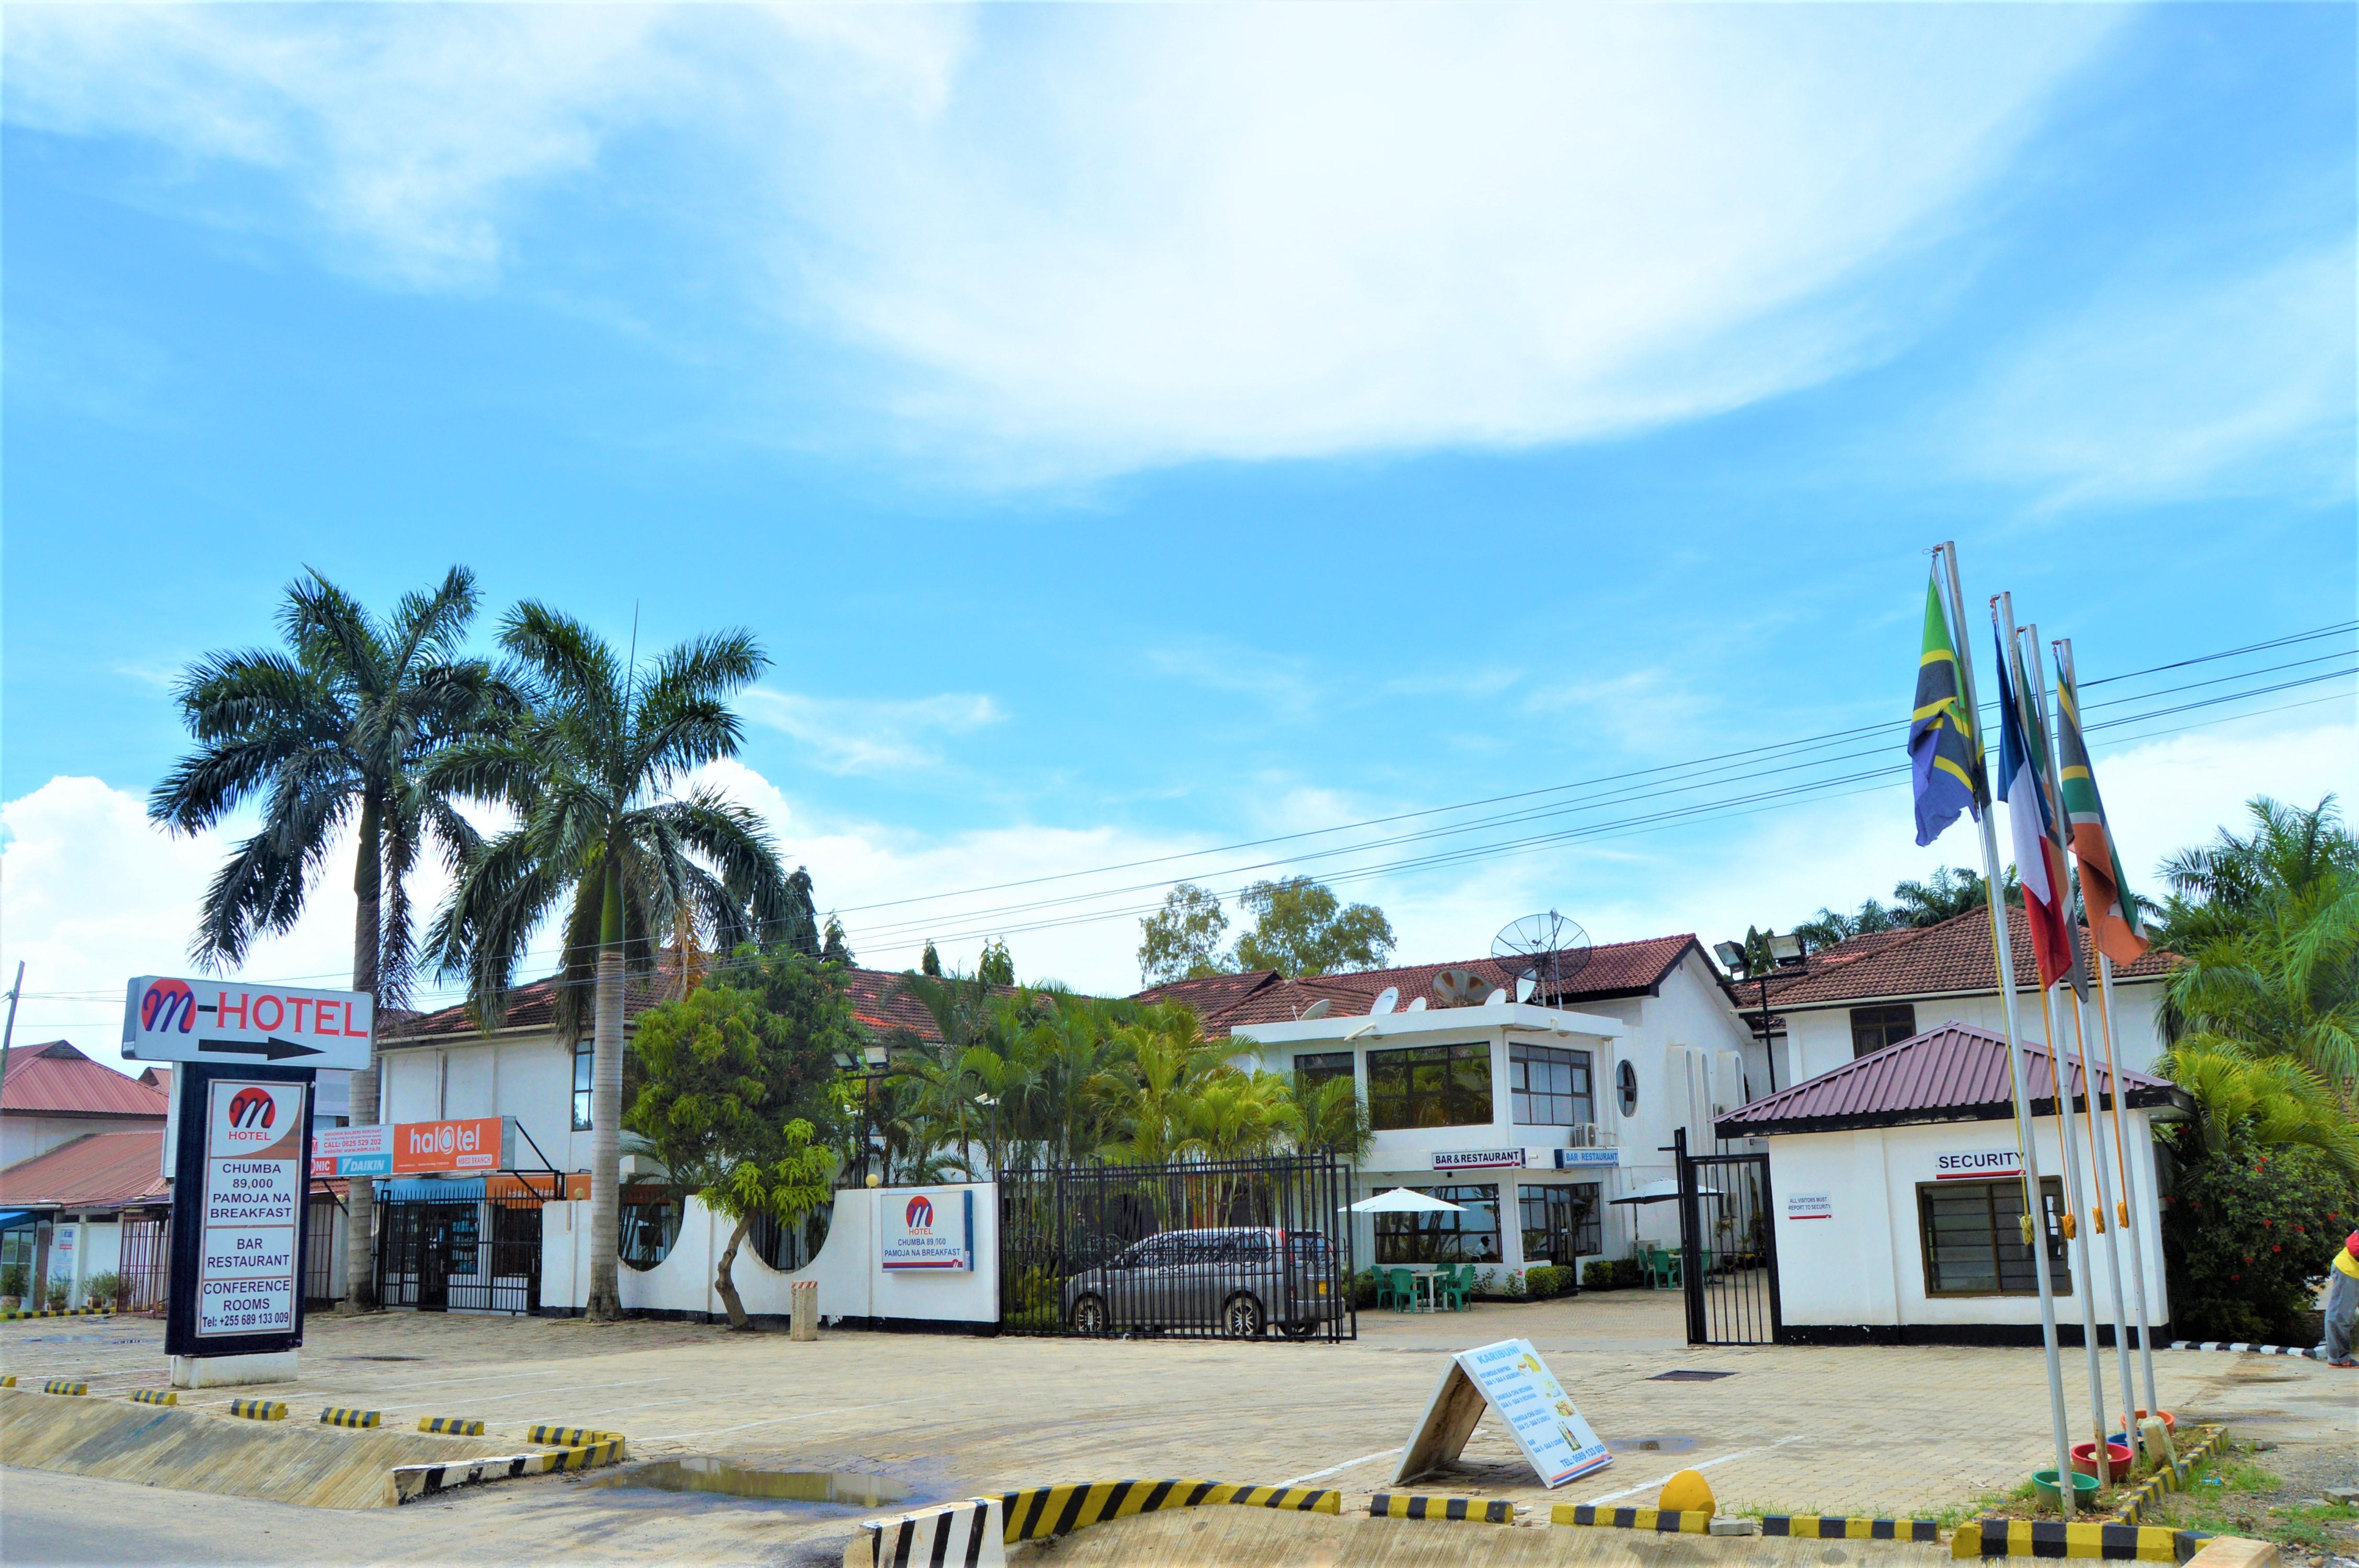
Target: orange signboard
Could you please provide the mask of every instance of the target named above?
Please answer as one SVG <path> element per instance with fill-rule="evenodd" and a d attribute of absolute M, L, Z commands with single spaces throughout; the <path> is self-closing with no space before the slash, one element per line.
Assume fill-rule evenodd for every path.
<path fill-rule="evenodd" d="M 485 1118 L 396 1124 L 393 1130 L 392 1170 L 397 1174 L 464 1171 L 495 1171 L 509 1165 L 503 1150 L 505 1118 Z"/>

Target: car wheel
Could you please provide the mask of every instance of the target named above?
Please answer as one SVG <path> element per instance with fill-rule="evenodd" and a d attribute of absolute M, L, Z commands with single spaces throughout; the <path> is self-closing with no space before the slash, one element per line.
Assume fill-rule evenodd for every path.
<path fill-rule="evenodd" d="M 1108 1331 L 1108 1316 L 1105 1303 L 1097 1295 L 1084 1295 L 1076 1302 L 1071 1315 L 1071 1326 L 1075 1334 L 1086 1336 L 1103 1336 Z"/>
<path fill-rule="evenodd" d="M 1230 1298 L 1224 1306 L 1223 1315 L 1223 1331 L 1225 1336 L 1242 1338 L 1258 1338 L 1263 1335 L 1265 1325 L 1263 1308 L 1258 1300 L 1249 1293 L 1240 1292 Z"/>
<path fill-rule="evenodd" d="M 1281 1332 L 1289 1339 L 1297 1341 L 1308 1341 L 1317 1334 L 1320 1325 L 1313 1321 L 1281 1325 Z"/>

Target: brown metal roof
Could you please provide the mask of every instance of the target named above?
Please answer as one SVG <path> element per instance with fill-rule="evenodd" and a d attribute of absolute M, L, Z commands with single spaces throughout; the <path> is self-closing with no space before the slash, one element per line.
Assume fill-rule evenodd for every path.
<path fill-rule="evenodd" d="M 5 1085 L 0 1085 L 0 1110 L 16 1113 L 163 1119 L 168 1112 L 168 1100 L 163 1093 L 134 1077 L 99 1064 L 63 1040 L 16 1048 L 9 1054 Z"/>
<path fill-rule="evenodd" d="M 1714 1126 L 1723 1138 L 1961 1120 L 2006 1119 L 2014 1114 L 2005 1037 L 1953 1020 L 1761 1099 L 1720 1118 Z M 2193 1102 L 2180 1087 L 2160 1078 L 2125 1070 L 2121 1075 L 2125 1107 L 2168 1108 L 2190 1114 Z M 2027 1091 L 2035 1116 L 2055 1114 L 2054 1066 L 2047 1045 L 2027 1041 Z M 2077 1110 L 2088 1093 L 2078 1064 L 2068 1055 L 2065 1073 Z M 2114 1084 L 2099 1058 L 2089 1064 L 2101 1102 L 2111 1099 Z"/>
<path fill-rule="evenodd" d="M 1860 1002 L 1873 999 L 1994 993 L 1998 989 L 1989 914 L 1979 910 L 1933 925 L 1853 937 L 1810 955 L 1803 964 L 1767 976 L 1767 999 L 1772 1010 Z M 2038 982 L 2027 924 L 2018 914 L 2009 921 L 2017 987 L 2036 991 Z M 2176 955 L 2152 948 L 2133 964 L 2114 968 L 2116 982 L 2163 979 L 2179 961 Z M 1760 994 L 1756 979 L 1732 980 L 1733 996 L 1757 1019 Z"/>
<path fill-rule="evenodd" d="M 53 1206 L 64 1209 L 98 1208 L 166 1200 L 169 1191 L 160 1171 L 164 1129 L 160 1123 L 151 1128 L 87 1135 L 0 1172 L 0 1204 L 16 1207 Z"/>
<path fill-rule="evenodd" d="M 939 1042 L 939 1032 L 926 1009 L 898 990 L 899 973 L 849 968 L 842 978 L 856 1021 L 880 1036 L 906 1030 L 929 1044 Z M 409 1014 L 379 1039 L 379 1045 L 391 1048 L 459 1043 L 482 1034 L 472 1013 L 462 1003 L 429 1013 Z M 553 1026 L 558 980 L 553 977 L 512 990 L 503 1028 L 510 1030 L 547 1030 Z M 679 995 L 677 975 L 660 974 L 625 977 L 625 1021 Z"/>

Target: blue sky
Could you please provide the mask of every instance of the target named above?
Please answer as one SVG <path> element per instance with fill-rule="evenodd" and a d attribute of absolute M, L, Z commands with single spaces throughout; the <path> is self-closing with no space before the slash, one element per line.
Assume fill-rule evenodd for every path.
<path fill-rule="evenodd" d="M 1136 892 L 1060 909 L 1103 917 L 1037 931 L 1001 897 L 863 906 L 1530 789 L 1900 717 L 1908 704 L 1927 546 L 1959 540 L 1973 602 L 2003 587 L 2096 676 L 2348 621 L 2359 590 L 2354 485 L 2354 17 L 2348 6 L 1266 9 L 186 8 L 161 14 L 11 7 L 5 132 L 5 953 L 32 962 L 33 1030 L 101 1036 L 123 975 L 179 967 L 191 899 L 221 846 L 164 841 L 136 809 L 180 742 L 166 686 L 200 652 L 264 639 L 280 588 L 305 564 L 380 603 L 464 560 L 498 607 L 538 596 L 643 646 L 741 623 L 773 654 L 728 785 L 762 809 L 876 962 L 908 963 L 928 930 L 958 959 L 1004 925 L 1024 973 L 1131 984 Z M 1476 953 L 1510 916 L 1554 903 L 1607 939 L 1788 921 L 1973 852 L 1962 838 L 1916 850 L 1891 788 L 1347 883 L 1388 909 L 1415 960 Z M 2348 679 L 2126 727 L 2098 752 L 2134 865 L 2187 840 L 2256 790 L 2308 797 L 2359 776 Z M 349 904 L 332 878 L 314 921 L 255 960 L 283 979 L 340 968 Z M 1087 892 L 1173 873 L 1234 887 L 1238 854 L 1054 887 Z"/>

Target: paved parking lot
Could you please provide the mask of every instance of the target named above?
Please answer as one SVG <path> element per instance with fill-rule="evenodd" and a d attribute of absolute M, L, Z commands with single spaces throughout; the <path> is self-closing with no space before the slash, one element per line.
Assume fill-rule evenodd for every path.
<path fill-rule="evenodd" d="M 547 1419 L 625 1432 L 636 1455 L 723 1454 L 797 1469 L 881 1472 L 911 1486 L 919 1501 L 1057 1480 L 1180 1476 L 1251 1482 L 1318 1481 L 1360 1496 L 1390 1481 L 1390 1465 L 1453 1350 L 1516 1335 L 1532 1339 L 1618 1456 L 1612 1469 L 1549 1498 L 1533 1481 L 1504 1437 L 1486 1422 L 1447 1489 L 1530 1500 L 1650 1503 L 1661 1478 L 1688 1465 L 1703 1469 L 1726 1509 L 1896 1514 L 1940 1511 L 2015 1486 L 2049 1459 L 2044 1379 L 2037 1350 L 1689 1348 L 1675 1296 L 1620 1292 L 1527 1305 L 1480 1304 L 1467 1314 L 1363 1314 L 1354 1344 L 1027 1340 L 830 1332 L 815 1345 L 688 1324 L 557 1321 L 392 1314 L 311 1320 L 300 1383 L 270 1390 L 295 1408 L 364 1404 L 406 1424 L 428 1413 L 484 1416 L 497 1433 Z M 581 1529 L 614 1555 L 679 1555 L 690 1520 L 699 1555 L 742 1537 L 753 1561 L 841 1539 L 859 1510 L 741 1504 L 552 1481 L 368 1519 L 373 1549 L 386 1558 L 448 1549 L 434 1520 L 496 1519 L 502 1539 L 557 1547 Z M 2359 1453 L 2359 1380 L 2315 1362 L 2168 1352 L 2157 1357 L 2165 1403 L 2185 1418 L 2229 1420 L 2246 1436 Z M 89 1379 L 93 1396 L 164 1384 L 160 1323 L 89 1319 L 21 1323 L 0 1328 L 0 1371 Z M 60 1497 L 167 1495 L 55 1476 L 38 1488 Z M 23 1524 L 27 1472 L 10 1471 L 5 1515 Z M 1714 1382 L 1654 1381 L 1676 1368 L 1730 1372 Z M 306 1511 L 226 1499 L 206 1506 L 294 1516 Z M 305 1540 L 325 1521 L 286 1519 L 276 1528 Z"/>

